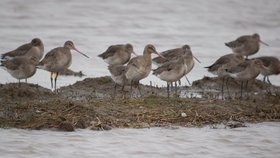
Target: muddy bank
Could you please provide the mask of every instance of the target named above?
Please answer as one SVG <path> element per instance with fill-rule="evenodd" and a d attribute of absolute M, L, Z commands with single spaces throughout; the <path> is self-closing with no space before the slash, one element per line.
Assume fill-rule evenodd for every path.
<path fill-rule="evenodd" d="M 109 77 L 102 77 L 98 78 L 87 78 L 72 85 L 60 88 L 58 93 L 54 93 L 47 89 L 37 85 L 27 84 L 12 84 L 0 85 L 0 128 L 7 128 L 13 127 L 27 129 L 56 129 L 66 131 L 72 131 L 78 128 L 90 128 L 94 130 L 104 130 L 114 128 L 136 128 L 166 126 L 174 125 L 187 126 L 199 126 L 222 123 L 232 127 L 237 127 L 242 126 L 244 122 L 280 121 L 280 94 L 279 87 L 272 86 L 256 81 L 251 90 L 254 95 L 250 96 L 242 100 L 238 99 L 222 100 L 207 96 L 200 98 L 183 98 L 173 97 L 169 99 L 165 97 L 166 93 L 165 88 L 158 88 L 150 86 L 141 86 L 141 92 L 145 95 L 140 98 L 136 88 L 132 98 L 128 92 L 122 92 L 120 87 L 117 90 L 117 97 L 113 99 L 113 88 L 114 84 Z M 208 86 L 209 94 L 213 89 L 213 93 L 218 92 L 220 85 L 220 79 L 214 78 L 204 78 L 204 79 L 194 82 L 192 87 L 180 87 L 178 91 L 187 91 L 203 89 Z M 273 89 L 273 91 L 262 91 L 266 88 Z M 232 89 L 238 89 L 234 82 Z M 258 93 L 256 93 L 258 89 L 253 89 L 260 87 Z M 267 86 L 263 89 L 261 86 Z M 126 87 L 127 91 L 130 88 Z"/>

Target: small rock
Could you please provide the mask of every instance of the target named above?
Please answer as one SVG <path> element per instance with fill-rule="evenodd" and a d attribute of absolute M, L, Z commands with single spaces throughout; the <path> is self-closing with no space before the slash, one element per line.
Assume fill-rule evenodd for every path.
<path fill-rule="evenodd" d="M 227 123 L 226 126 L 232 128 L 238 128 L 243 127 L 247 127 L 244 123 L 235 121 L 231 121 Z"/>
<path fill-rule="evenodd" d="M 181 115 L 181 117 L 186 117 L 188 115 L 186 113 L 182 112 Z"/>
<path fill-rule="evenodd" d="M 85 129 L 86 128 L 85 121 L 81 119 L 77 121 L 74 126 L 76 127 L 74 128 L 78 128 Z"/>
<path fill-rule="evenodd" d="M 96 126 L 90 126 L 89 128 L 90 130 L 99 131 L 110 130 L 113 128 L 111 126 L 107 125 L 100 124 Z"/>
<path fill-rule="evenodd" d="M 66 121 L 62 122 L 61 122 L 58 127 L 58 130 L 63 131 L 68 131 L 69 132 L 74 131 L 74 126 L 70 123 Z"/>
<path fill-rule="evenodd" d="M 105 124 L 105 125 L 102 126 L 103 130 L 111 130 L 113 128 L 110 126 Z"/>

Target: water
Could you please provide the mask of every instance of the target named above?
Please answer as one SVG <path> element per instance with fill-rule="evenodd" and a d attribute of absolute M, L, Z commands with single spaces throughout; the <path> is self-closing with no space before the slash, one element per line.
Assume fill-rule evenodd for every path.
<path fill-rule="evenodd" d="M 95 77 L 109 75 L 106 63 L 96 56 L 105 51 L 109 45 L 121 43 L 133 43 L 136 53 L 141 54 L 145 45 L 149 43 L 154 44 L 159 52 L 187 44 L 191 46 L 195 56 L 201 60 L 203 64 L 196 64 L 193 70 L 187 77 L 192 81 L 199 79 L 206 75 L 210 75 L 203 67 L 213 63 L 219 56 L 230 53 L 230 49 L 223 45 L 224 43 L 234 39 L 240 35 L 245 34 L 251 34 L 257 32 L 261 35 L 262 40 L 270 44 L 270 48 L 262 45 L 260 52 L 254 56 L 271 55 L 279 58 L 280 38 L 280 4 L 279 0 L 249 0 L 245 1 L 241 0 L 213 0 L 209 1 L 201 0 L 155 0 L 151 1 L 145 0 L 121 0 L 117 1 L 111 0 L 82 0 L 78 1 L 72 0 L 28 0 L 24 1 L 18 0 L 1 0 L 0 3 L 1 8 L 0 13 L 0 35 L 1 39 L 0 46 L 0 52 L 3 53 L 13 49 L 23 43 L 29 42 L 33 37 L 40 37 L 43 41 L 45 45 L 45 53 L 55 47 L 62 46 L 66 40 L 73 40 L 77 47 L 92 58 L 87 59 L 77 53 L 73 52 L 73 61 L 70 69 L 77 70 L 81 70 L 89 77 Z M 45 87 L 50 88 L 49 73 L 39 69 L 37 73 L 28 81 Z M 62 86 L 71 84 L 84 78 L 66 77 L 58 77 L 58 86 Z M 0 68 L 0 83 L 17 82 L 8 73 Z M 147 85 L 151 82 L 160 86 L 166 84 L 150 74 L 150 76 L 140 82 Z M 271 77 L 271 82 L 280 86 L 280 80 L 278 75 Z M 187 84 L 187 80 L 182 79 L 183 84 Z"/>
<path fill-rule="evenodd" d="M 250 124 L 246 128 L 226 129 L 222 128 L 212 129 L 208 127 L 200 128 L 182 128 L 174 129 L 157 128 L 145 129 L 116 129 L 109 131 L 98 132 L 87 130 L 80 130 L 72 133 L 48 131 L 33 131 L 14 129 L 0 129 L 0 149 L 1 157 L 9 158 L 20 157 L 41 157 L 65 157 L 69 158 L 82 157 L 114 157 L 116 156 L 124 158 L 128 157 L 182 157 L 201 158 L 206 157 L 225 158 L 223 157 L 232 158 L 277 158 L 280 154 L 280 123 L 268 123 Z"/>
<path fill-rule="evenodd" d="M 270 44 L 270 47 L 262 46 L 260 52 L 253 56 L 272 55 L 279 58 L 280 42 L 280 0 L 213 0 L 209 1 L 203 0 L 109 0 L 27 0 L 0 0 L 0 20 L 0 54 L 9 51 L 30 40 L 35 37 L 40 37 L 45 45 L 45 52 L 62 45 L 67 40 L 73 40 L 77 47 L 92 58 L 88 59 L 73 51 L 73 61 L 70 68 L 77 71 L 82 70 L 89 77 L 95 77 L 109 75 L 106 64 L 96 56 L 105 51 L 109 45 L 121 43 L 133 43 L 136 53 L 141 54 L 145 45 L 149 43 L 154 44 L 159 52 L 187 44 L 191 46 L 195 56 L 201 60 L 202 64 L 196 64 L 193 70 L 189 73 L 188 78 L 192 81 L 199 79 L 206 75 L 210 75 L 203 67 L 209 65 L 219 57 L 231 51 L 223 44 L 234 39 L 240 35 L 245 34 L 259 33 L 263 41 Z M 262 123 L 251 125 L 247 128 L 231 129 L 187 128 L 181 128 L 174 130 L 158 128 L 146 129 L 117 129 L 107 132 L 95 132 L 86 130 L 70 133 L 47 131 L 32 131 L 13 129 L 0 129 L 0 157 L 75 157 L 108 157 L 112 156 L 127 157 L 217 157 L 268 157 L 278 157 L 280 153 L 280 137 L 279 133 L 280 123 Z M 45 87 L 50 88 L 49 73 L 39 69 L 36 74 L 28 81 Z M 58 77 L 58 86 L 68 85 L 84 78 L 64 77 Z M 18 82 L 4 70 L 0 69 L 0 83 Z M 140 83 L 148 84 L 152 82 L 160 86 L 166 84 L 151 74 Z M 273 76 L 271 82 L 280 86 L 280 76 Z M 182 80 L 183 85 L 188 81 Z"/>

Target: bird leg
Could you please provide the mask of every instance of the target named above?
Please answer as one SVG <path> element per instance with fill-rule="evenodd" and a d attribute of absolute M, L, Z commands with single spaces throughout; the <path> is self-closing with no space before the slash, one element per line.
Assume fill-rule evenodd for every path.
<path fill-rule="evenodd" d="M 190 81 L 188 79 L 186 75 L 185 77 L 189 85 L 191 85 Z"/>
<path fill-rule="evenodd" d="M 222 101 L 224 98 L 224 84 L 225 78 L 223 76 L 222 81 L 222 90 L 221 88 L 222 96 Z"/>
<path fill-rule="evenodd" d="M 177 97 L 177 82 L 175 82 L 175 97 Z"/>
<path fill-rule="evenodd" d="M 142 97 L 142 92 L 141 94 L 140 85 L 138 81 L 137 86 L 137 88 L 139 92 L 141 97 Z"/>
<path fill-rule="evenodd" d="M 170 85 L 167 81 L 167 93 L 168 99 L 170 96 L 169 91 L 169 87 Z"/>
<path fill-rule="evenodd" d="M 130 97 L 132 97 L 132 87 L 133 81 L 131 81 L 130 86 Z"/>
<path fill-rule="evenodd" d="M 248 84 L 249 80 L 247 80 L 245 86 L 246 96 L 248 99 L 249 94 L 248 96 Z"/>
<path fill-rule="evenodd" d="M 241 81 L 241 88 L 240 97 L 242 100 L 242 93 L 243 85 L 243 81 Z"/>
<path fill-rule="evenodd" d="M 115 99 L 116 92 L 117 88 L 117 84 L 115 82 L 114 88 L 113 99 Z"/>
<path fill-rule="evenodd" d="M 54 88 L 56 92 L 56 85 L 58 74 L 58 72 L 55 73 L 54 84 Z"/>
<path fill-rule="evenodd" d="M 231 98 L 228 85 L 229 79 L 229 77 L 227 77 L 226 80 L 226 86 L 228 94 L 228 98 Z"/>
<path fill-rule="evenodd" d="M 266 80 L 266 76 L 264 76 L 263 80 L 264 84 Z"/>
<path fill-rule="evenodd" d="M 270 81 L 268 76 L 266 77 L 269 84 L 272 85 L 272 83 Z"/>
<path fill-rule="evenodd" d="M 53 76 L 53 72 L 49 73 L 52 74 L 50 75 L 51 85 L 51 89 L 53 89 L 53 80 L 52 76 Z"/>

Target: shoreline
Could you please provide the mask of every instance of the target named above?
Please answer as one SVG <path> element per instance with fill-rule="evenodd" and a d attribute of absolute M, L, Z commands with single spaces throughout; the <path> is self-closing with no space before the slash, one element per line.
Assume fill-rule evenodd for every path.
<path fill-rule="evenodd" d="M 209 92 L 201 91 L 203 93 L 202 98 L 184 98 L 172 97 L 169 99 L 165 97 L 167 89 L 141 85 L 141 89 L 146 95 L 142 97 L 137 97 L 129 98 L 127 92 L 123 94 L 118 87 L 118 94 L 114 100 L 112 99 L 113 83 L 110 77 L 100 77 L 98 78 L 87 78 L 72 85 L 60 88 L 58 94 L 54 93 L 50 90 L 37 85 L 23 83 L 20 87 L 15 83 L 0 85 L 0 128 L 43 129 L 56 129 L 62 131 L 73 131 L 79 128 L 88 128 L 94 130 L 109 130 L 113 128 L 138 128 L 161 127 L 172 126 L 195 127 L 201 127 L 207 125 L 223 124 L 231 128 L 241 127 L 246 123 L 252 123 L 272 121 L 280 122 L 280 88 L 275 86 L 270 86 L 256 80 L 250 89 L 252 97 L 242 99 L 231 99 L 225 100 L 217 99 L 216 93 L 219 89 L 220 79 L 206 77 L 198 81 L 194 81 L 192 87 L 180 87 L 179 90 L 182 95 L 184 91 L 191 92 L 200 88 L 209 90 Z M 229 86 L 233 90 L 237 87 L 233 81 Z M 262 90 L 262 93 L 254 94 L 256 89 Z M 136 89 L 134 96 L 138 96 Z M 263 92 L 265 87 L 267 92 Z"/>

